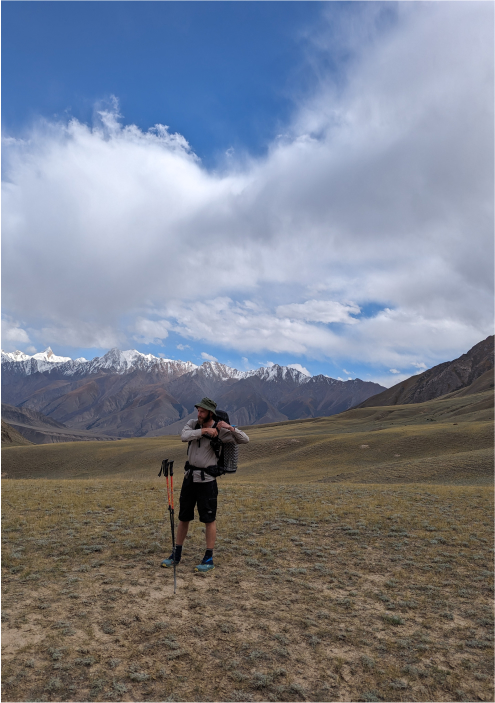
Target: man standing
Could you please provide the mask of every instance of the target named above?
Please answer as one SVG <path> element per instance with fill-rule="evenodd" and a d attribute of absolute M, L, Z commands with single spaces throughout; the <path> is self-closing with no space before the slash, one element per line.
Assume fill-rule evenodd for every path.
<path fill-rule="evenodd" d="M 216 421 L 215 413 L 217 404 L 206 396 L 195 407 L 197 411 L 197 420 L 188 421 L 181 433 L 181 441 L 189 443 L 188 454 L 180 497 L 179 521 L 175 551 L 161 563 L 161 567 L 169 567 L 179 563 L 182 555 L 182 546 L 188 531 L 190 521 L 194 519 L 194 509 L 197 504 L 200 522 L 205 523 L 206 541 L 206 550 L 203 560 L 194 570 L 201 572 L 208 572 L 214 568 L 213 553 L 216 537 L 216 517 L 218 488 L 215 476 L 207 472 L 209 468 L 214 475 L 217 464 L 217 457 L 210 441 L 218 436 L 222 443 L 235 443 L 240 444 L 249 442 L 249 438 L 245 433 L 223 421 Z"/>

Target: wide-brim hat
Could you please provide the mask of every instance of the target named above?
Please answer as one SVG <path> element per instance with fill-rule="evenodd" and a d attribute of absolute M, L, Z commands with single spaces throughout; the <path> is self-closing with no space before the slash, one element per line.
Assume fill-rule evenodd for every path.
<path fill-rule="evenodd" d="M 195 404 L 195 408 L 202 408 L 208 411 L 215 413 L 215 412 L 217 405 L 214 401 L 209 398 L 205 397 L 197 404 Z"/>

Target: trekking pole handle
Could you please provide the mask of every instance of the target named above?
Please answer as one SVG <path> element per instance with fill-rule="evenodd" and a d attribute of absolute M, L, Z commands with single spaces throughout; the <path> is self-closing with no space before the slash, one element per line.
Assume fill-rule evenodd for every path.
<path fill-rule="evenodd" d="M 168 461 L 170 473 L 171 478 L 172 476 L 173 478 L 173 466 L 174 462 L 173 460 L 169 462 Z"/>
<path fill-rule="evenodd" d="M 168 468 L 167 470 L 168 463 L 168 459 L 166 459 L 162 461 L 162 462 L 160 471 L 158 475 L 159 477 L 163 474 L 164 476 L 168 476 Z"/>

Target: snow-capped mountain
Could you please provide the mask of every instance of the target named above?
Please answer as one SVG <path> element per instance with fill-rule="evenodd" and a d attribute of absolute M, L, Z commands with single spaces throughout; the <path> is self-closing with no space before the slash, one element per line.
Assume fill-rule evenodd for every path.
<path fill-rule="evenodd" d="M 114 373 L 123 374 L 137 370 L 155 372 L 176 376 L 193 371 L 197 366 L 190 361 L 183 362 L 179 360 L 166 359 L 155 356 L 151 354 L 144 354 L 135 350 L 120 351 L 119 349 L 114 348 L 101 357 L 97 357 L 86 364 L 84 371 L 86 373 L 95 373 L 101 371 L 109 371 Z"/>
<path fill-rule="evenodd" d="M 1 356 L 2 366 L 6 363 L 11 363 L 18 365 L 16 371 L 27 375 L 41 371 L 49 370 L 57 365 L 64 364 L 68 362 L 72 363 L 81 363 L 87 361 L 84 359 L 79 359 L 75 362 L 69 357 L 64 357 L 55 355 L 49 346 L 44 352 L 38 353 L 30 356 L 18 350 L 12 353 L 1 351 Z"/>
<path fill-rule="evenodd" d="M 96 357 L 89 361 L 82 357 L 73 360 L 69 357 L 56 356 L 49 346 L 45 351 L 31 356 L 19 351 L 9 353 L 2 350 L 1 355 L 2 364 L 13 363 L 20 366 L 13 367 L 12 370 L 28 375 L 38 372 L 43 372 L 57 370 L 58 374 L 69 376 L 91 374 L 106 371 L 121 374 L 129 373 L 136 370 L 153 371 L 175 376 L 192 371 L 198 367 L 190 361 L 184 362 L 156 357 L 151 354 L 146 355 L 134 350 L 121 351 L 114 347 L 102 357 Z"/>
<path fill-rule="evenodd" d="M 15 361 L 15 362 L 27 360 L 31 358 L 30 356 L 21 351 L 17 350 L 14 352 L 5 352 L 2 349 L 1 353 L 2 357 L 2 361 Z"/>
<path fill-rule="evenodd" d="M 303 384 L 309 381 L 311 377 L 291 367 L 281 366 L 275 364 L 269 367 L 262 367 L 248 374 L 259 377 L 262 381 L 273 382 L 291 381 L 299 384 Z"/>
<path fill-rule="evenodd" d="M 14 352 L 7 352 L 1 351 L 2 356 L 2 360 L 7 360 L 18 362 L 33 359 L 50 363 L 62 363 L 73 360 L 69 357 L 64 357 L 55 355 L 49 346 L 44 352 L 40 352 L 30 356 L 21 351 L 17 350 Z M 76 361 L 87 361 L 82 357 Z"/>
<path fill-rule="evenodd" d="M 199 366 L 191 362 L 163 358 L 133 350 L 122 351 L 116 348 L 111 349 L 103 356 L 88 361 L 83 357 L 73 360 L 69 357 L 56 356 L 49 346 L 45 351 L 30 356 L 20 351 L 10 352 L 1 352 L 2 364 L 9 362 L 22 363 L 17 370 L 29 374 L 57 369 L 58 373 L 67 376 L 96 373 L 103 371 L 124 374 L 137 370 L 155 372 L 175 377 L 192 372 L 192 376 L 200 376 L 218 381 L 239 380 L 254 376 L 263 381 L 272 382 L 290 381 L 298 383 L 306 383 L 311 377 L 293 368 L 276 364 L 249 371 L 241 371 L 216 361 L 206 361 Z"/>
<path fill-rule="evenodd" d="M 207 378 L 213 378 L 217 380 L 225 380 L 234 379 L 238 380 L 251 374 L 253 372 L 241 372 L 234 368 L 225 365 L 219 362 L 206 361 L 201 366 L 194 369 L 192 376 L 202 375 Z"/>
<path fill-rule="evenodd" d="M 56 356 L 50 348 L 31 357 L 21 352 L 2 353 L 2 397 L 4 403 L 44 415 L 74 430 L 121 437 L 154 436 L 179 432 L 185 420 L 195 412 L 195 405 L 204 395 L 216 399 L 219 408 L 227 411 L 233 424 L 253 424 L 334 414 L 352 406 L 383 390 L 379 385 L 356 380 L 345 382 L 322 376 L 311 377 L 292 367 L 273 365 L 249 371 L 240 371 L 215 361 L 206 361 L 199 366 L 189 361 L 165 359 L 133 350 L 112 349 L 102 356 L 89 360 Z"/>

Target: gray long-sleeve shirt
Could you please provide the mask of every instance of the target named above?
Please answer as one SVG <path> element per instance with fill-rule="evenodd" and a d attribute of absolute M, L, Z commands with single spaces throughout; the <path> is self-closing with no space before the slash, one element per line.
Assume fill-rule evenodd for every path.
<path fill-rule="evenodd" d="M 202 434 L 202 429 L 195 429 L 198 420 L 192 419 L 187 422 L 181 433 L 181 441 L 186 442 L 192 441 L 189 449 L 188 460 L 191 465 L 200 468 L 205 468 L 216 465 L 217 459 L 215 453 L 210 444 L 210 438 Z M 219 431 L 219 437 L 222 442 L 226 443 L 230 443 L 234 442 L 238 444 L 249 443 L 249 438 L 244 432 L 236 427 L 233 432 L 222 427 Z M 193 473 L 193 482 L 201 482 L 201 472 L 195 470 Z M 215 480 L 213 477 L 205 473 L 205 481 L 211 481 Z"/>

